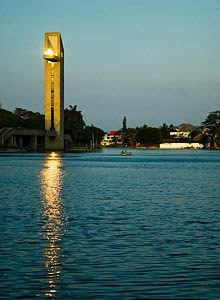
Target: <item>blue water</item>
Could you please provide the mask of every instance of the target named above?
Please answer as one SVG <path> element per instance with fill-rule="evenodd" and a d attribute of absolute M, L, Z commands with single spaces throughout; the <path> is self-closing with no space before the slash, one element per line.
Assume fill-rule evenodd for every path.
<path fill-rule="evenodd" d="M 133 156 L 121 157 L 118 149 L 109 149 L 99 153 L 73 154 L 0 154 L 0 299 L 215 299 L 220 300 L 220 151 L 183 150 L 179 151 L 151 150 L 133 150 Z"/>

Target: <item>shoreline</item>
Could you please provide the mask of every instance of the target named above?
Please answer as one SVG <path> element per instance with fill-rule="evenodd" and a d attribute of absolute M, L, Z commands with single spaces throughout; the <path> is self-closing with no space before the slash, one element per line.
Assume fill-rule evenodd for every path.
<path fill-rule="evenodd" d="M 40 153 L 44 154 L 43 153 L 55 152 L 72 153 L 95 153 L 100 152 L 104 149 L 111 149 L 111 147 L 104 147 L 106 148 L 95 150 L 90 150 L 76 149 L 60 151 L 50 150 L 52 151 L 20 151 L 22 150 L 18 151 L 8 149 L 4 151 L 0 150 L 0 154 L 15 154 L 13 153 L 19 154 L 23 154 Z M 165 151 L 169 150 L 172 151 L 193 150 L 197 151 L 200 150 L 205 151 L 209 150 L 214 151 L 220 151 L 220 148 L 201 149 L 189 148 L 170 149 L 166 149 L 154 148 L 148 147 L 150 148 L 128 148 L 126 149 L 141 150 L 156 150 Z M 113 147 L 112 149 L 114 149 Z M 122 149 L 121 147 L 120 149 Z"/>

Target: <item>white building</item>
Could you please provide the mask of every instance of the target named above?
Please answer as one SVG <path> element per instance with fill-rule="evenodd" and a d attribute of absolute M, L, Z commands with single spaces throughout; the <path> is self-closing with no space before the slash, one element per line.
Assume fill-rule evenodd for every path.
<path fill-rule="evenodd" d="M 174 131 L 176 132 L 170 132 L 170 137 L 177 138 L 189 138 L 190 132 Z"/>
<path fill-rule="evenodd" d="M 110 131 L 107 135 L 106 133 L 105 135 L 102 141 L 101 140 L 101 145 L 104 146 L 110 146 L 116 144 L 120 144 L 118 145 L 122 144 L 121 137 L 121 136 L 118 131 L 112 131 L 114 130 Z"/>
<path fill-rule="evenodd" d="M 160 149 L 202 149 L 203 147 L 203 145 L 199 143 L 163 143 L 161 144 L 160 145 Z"/>

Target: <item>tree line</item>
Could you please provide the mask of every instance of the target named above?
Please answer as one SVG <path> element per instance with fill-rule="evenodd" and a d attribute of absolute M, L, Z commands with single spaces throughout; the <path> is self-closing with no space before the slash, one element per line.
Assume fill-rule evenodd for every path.
<path fill-rule="evenodd" d="M 132 147 L 138 144 L 146 146 L 157 145 L 163 142 L 173 142 L 174 140 L 170 135 L 170 131 L 175 131 L 176 127 L 172 124 L 168 125 L 164 123 L 158 128 L 145 125 L 134 128 L 127 128 L 127 121 L 125 116 L 122 123 L 122 127 L 119 131 L 121 135 L 123 144 Z M 69 105 L 64 111 L 64 132 L 70 134 L 75 144 L 88 144 L 92 141 L 99 145 L 104 135 L 103 130 L 92 125 L 86 125 L 81 111 L 77 109 L 77 105 Z M 220 110 L 213 111 L 215 112 L 210 112 L 206 118 L 201 124 L 202 125 L 196 127 L 191 125 L 190 134 L 189 138 L 186 139 L 182 138 L 176 139 L 175 137 L 175 142 L 188 142 L 197 141 L 204 144 L 210 143 L 211 147 L 220 147 Z M 0 108 L 0 129 L 4 127 L 21 127 L 31 129 L 45 129 L 45 119 L 44 115 L 38 112 L 34 112 L 21 108 L 16 108 L 13 112 Z"/>
<path fill-rule="evenodd" d="M 94 139 L 94 143 L 99 144 L 101 141 L 104 134 L 103 130 L 92 125 L 86 125 L 85 121 L 84 121 L 82 112 L 77 109 L 77 105 L 73 106 L 69 104 L 69 107 L 64 109 L 64 131 L 66 134 L 70 134 L 73 140 L 74 144 L 89 144 L 93 138 Z M 39 129 L 43 130 L 45 127 L 45 118 L 44 114 L 40 114 L 39 112 L 34 112 L 21 108 L 16 108 L 13 112 L 0 108 L 0 129 L 4 127 L 12 127 L 16 128 L 20 127 L 30 129 Z"/>
<path fill-rule="evenodd" d="M 138 144 L 144 146 L 157 146 L 162 143 L 181 142 L 201 142 L 204 146 L 208 145 L 212 148 L 220 147 L 220 111 L 215 111 L 209 113 L 205 120 L 206 121 L 201 122 L 201 126 L 194 126 L 190 124 L 182 124 L 176 127 L 172 124 L 168 125 L 165 123 L 159 127 L 155 127 L 147 126 L 146 124 L 140 127 L 132 128 L 127 128 L 126 123 L 126 116 L 123 120 L 122 124 L 122 128 L 119 130 L 121 134 L 122 138 L 122 144 L 130 147 L 134 147 Z M 187 138 L 182 137 L 176 138 L 170 136 L 170 132 L 179 130 L 191 132 Z"/>

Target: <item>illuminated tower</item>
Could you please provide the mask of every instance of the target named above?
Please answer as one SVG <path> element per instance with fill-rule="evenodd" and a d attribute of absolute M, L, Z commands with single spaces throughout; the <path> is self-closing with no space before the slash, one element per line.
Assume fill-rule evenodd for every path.
<path fill-rule="evenodd" d="M 45 150 L 64 150 L 64 51 L 61 36 L 61 34 L 57 32 L 49 32 L 45 34 L 45 48 L 44 52 L 45 68 L 45 133 Z"/>

